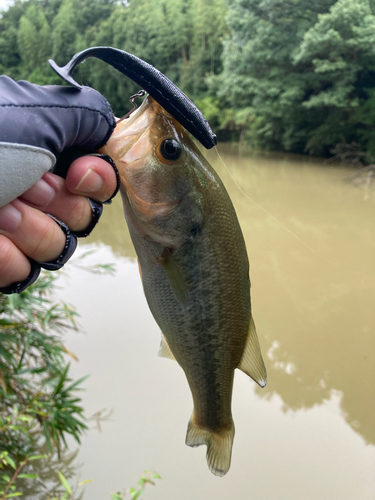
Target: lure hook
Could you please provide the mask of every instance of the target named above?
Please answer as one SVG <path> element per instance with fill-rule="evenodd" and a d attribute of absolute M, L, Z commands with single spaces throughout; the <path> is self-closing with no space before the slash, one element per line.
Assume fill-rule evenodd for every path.
<path fill-rule="evenodd" d="M 133 106 L 133 109 L 132 109 L 121 118 L 118 121 L 117 119 L 117 123 L 119 123 L 128 118 L 138 107 L 136 103 L 133 101 L 137 98 L 145 96 L 148 93 L 144 90 L 140 90 L 139 92 L 131 96 L 129 100 Z"/>

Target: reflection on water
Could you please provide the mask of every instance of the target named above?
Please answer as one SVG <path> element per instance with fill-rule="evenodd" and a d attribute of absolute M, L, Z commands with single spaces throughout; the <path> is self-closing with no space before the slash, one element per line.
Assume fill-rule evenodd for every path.
<path fill-rule="evenodd" d="M 117 259 L 119 270 L 116 278 L 96 278 L 71 270 L 69 279 L 63 279 L 62 297 L 75 304 L 81 313 L 86 335 L 69 339 L 69 346 L 82 360 L 76 375 L 92 374 L 85 397 L 89 415 L 105 407 L 114 408 L 115 423 L 107 423 L 101 437 L 87 436 L 79 456 L 86 464 L 89 476 L 112 478 L 113 483 L 96 491 L 106 492 L 133 482 L 137 477 L 127 478 L 127 473 L 137 466 L 137 474 L 153 466 L 163 477 L 163 486 L 157 486 L 149 498 L 236 498 L 242 500 L 252 493 L 254 498 L 267 500 L 332 499 L 371 499 L 375 490 L 375 397 L 375 333 L 374 294 L 375 258 L 374 192 L 342 181 L 353 171 L 343 168 L 318 164 L 301 157 L 266 155 L 250 156 L 222 146 L 219 151 L 238 185 L 256 204 L 240 192 L 213 150 L 205 153 L 225 183 L 234 203 L 247 243 L 251 268 L 253 313 L 267 366 L 269 381 L 266 389 L 259 389 L 238 372 L 235 383 L 233 407 L 237 432 L 234 445 L 232 469 L 224 479 L 211 478 L 204 459 L 204 449 L 184 451 L 183 440 L 191 410 L 191 400 L 183 374 L 171 361 L 157 359 L 158 329 L 147 309 L 138 279 L 134 252 L 125 226 L 119 198 L 105 210 L 105 216 L 88 242 L 101 242 L 113 249 L 101 246 L 100 259 Z M 104 473 L 92 454 L 116 456 L 115 465 Z M 245 492 L 243 484 L 249 480 L 251 484 Z M 273 216 L 267 215 L 257 204 Z"/>
<path fill-rule="evenodd" d="M 18 489 L 22 491 L 23 497 L 27 499 L 44 500 L 49 500 L 63 497 L 66 491 L 58 477 L 57 471 L 61 472 L 67 480 L 71 487 L 74 494 L 74 500 L 82 500 L 84 493 L 83 489 L 78 486 L 81 464 L 79 463 L 78 456 L 79 451 L 78 449 L 73 452 L 63 452 L 60 459 L 55 455 L 44 459 L 40 459 L 30 462 L 23 468 L 22 473 L 36 474 L 39 477 L 32 479 L 23 479 Z M 41 454 L 47 454 L 47 448 L 39 450 Z"/>
<path fill-rule="evenodd" d="M 262 344 L 267 351 L 269 380 L 273 381 L 259 395 L 264 398 L 276 393 L 282 397 L 285 407 L 290 409 L 309 408 L 330 398 L 333 389 L 342 393 L 341 407 L 346 421 L 369 443 L 375 443 L 375 401 L 374 394 L 375 372 L 375 317 L 373 303 L 375 296 L 375 263 L 373 258 L 375 250 L 375 192 L 370 193 L 341 181 L 349 174 L 346 169 L 289 162 L 242 158 L 235 166 L 226 156 L 232 173 L 243 190 L 250 193 L 262 206 L 310 247 L 311 252 L 272 220 L 263 217 L 254 224 L 255 214 L 259 209 L 249 206 L 246 199 L 240 199 L 234 188 L 230 187 L 230 195 L 237 201 L 236 208 L 243 225 L 252 265 L 253 297 L 254 311 L 259 331 L 265 334 Z M 228 175 L 220 173 L 230 186 Z M 264 224 L 271 225 L 270 230 L 264 231 Z"/>

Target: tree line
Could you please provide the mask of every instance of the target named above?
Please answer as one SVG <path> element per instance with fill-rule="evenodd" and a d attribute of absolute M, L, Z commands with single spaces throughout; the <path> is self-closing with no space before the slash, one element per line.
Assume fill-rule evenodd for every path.
<path fill-rule="evenodd" d="M 338 143 L 348 144 L 357 143 L 361 149 L 375 156 L 375 0 L 204 0 L 15 0 L 14 4 L 0 17 L 0 71 L 16 79 L 25 79 L 40 84 L 61 84 L 60 80 L 47 65 L 49 57 L 62 66 L 77 52 L 90 46 L 101 45 L 113 46 L 130 52 L 152 64 L 174 81 L 200 108 L 221 140 L 242 140 L 257 148 L 329 156 Z M 100 61 L 88 60 L 77 71 L 77 78 L 81 83 L 92 86 L 107 97 L 117 116 L 129 108 L 128 98 L 138 89 L 130 80 Z"/>

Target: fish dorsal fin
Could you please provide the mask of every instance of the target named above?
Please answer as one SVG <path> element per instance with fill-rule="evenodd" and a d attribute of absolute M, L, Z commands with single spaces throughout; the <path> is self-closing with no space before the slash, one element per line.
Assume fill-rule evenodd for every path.
<path fill-rule="evenodd" d="M 165 337 L 163 333 L 161 333 L 161 339 L 160 348 L 158 354 L 158 356 L 163 357 L 174 360 L 176 361 L 176 360 L 171 350 Z"/>
<path fill-rule="evenodd" d="M 267 375 L 261 352 L 254 322 L 252 317 L 251 317 L 248 335 L 242 358 L 237 368 L 244 372 L 262 387 L 266 386 L 267 380 Z"/>
<path fill-rule="evenodd" d="M 161 256 L 158 260 L 163 268 L 169 283 L 176 298 L 181 304 L 185 303 L 187 299 L 186 292 L 185 284 L 182 275 L 174 258 L 169 248 L 165 248 Z"/>

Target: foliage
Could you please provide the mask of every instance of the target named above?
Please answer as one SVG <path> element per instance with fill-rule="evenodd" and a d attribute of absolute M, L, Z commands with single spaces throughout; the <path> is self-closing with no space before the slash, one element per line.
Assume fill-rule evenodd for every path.
<path fill-rule="evenodd" d="M 63 355 L 67 353 L 75 357 L 63 345 L 61 336 L 67 330 L 76 328 L 76 312 L 64 303 L 56 303 L 51 296 L 55 275 L 45 273 L 38 281 L 21 294 L 6 295 L 0 294 L 0 447 L 0 495 L 16 494 L 14 482 L 18 479 L 32 476 L 21 474 L 21 470 L 31 461 L 43 458 L 38 452 L 45 440 L 48 453 L 58 452 L 66 446 L 66 435 L 72 435 L 76 441 L 80 442 L 80 437 L 86 426 L 79 398 L 75 394 L 83 380 L 73 381 L 68 376 L 69 365 Z"/>
<path fill-rule="evenodd" d="M 305 0 L 231 0 L 227 21 L 232 33 L 224 44 L 224 71 L 213 82 L 218 97 L 235 108 L 235 121 L 245 125 L 248 140 L 258 147 L 319 154 L 327 154 L 336 143 L 357 141 L 367 150 L 373 149 L 374 120 L 374 70 L 375 4 L 369 0 L 319 0 L 312 2 Z M 252 115 L 250 122 L 243 121 L 240 116 L 246 107 L 249 111 L 247 119 Z"/>
<path fill-rule="evenodd" d="M 342 137 L 346 143 L 357 140 L 370 152 L 375 151 L 373 144 L 374 134 L 374 119 L 373 110 L 374 104 L 375 48 L 375 5 L 370 0 L 362 0 L 354 2 L 347 0 L 338 0 L 326 14 L 318 16 L 318 22 L 307 31 L 294 58 L 297 64 L 307 62 L 313 66 L 315 79 L 311 94 L 303 103 L 304 109 L 323 109 L 327 117 L 310 138 L 306 148 L 316 148 L 319 143 L 330 145 L 337 143 Z M 329 140 L 325 138 L 329 129 Z"/>
<path fill-rule="evenodd" d="M 257 147 L 273 149 L 300 150 L 304 148 L 304 138 L 314 125 L 314 117 L 306 121 L 306 110 L 301 106 L 313 72 L 307 67 L 297 66 L 292 59 L 294 51 L 302 39 L 305 31 L 317 21 L 318 12 L 325 12 L 332 2 L 321 0 L 313 3 L 304 0 L 288 2 L 280 0 L 233 0 L 229 9 L 228 22 L 231 29 L 231 35 L 224 45 L 224 70 L 215 84 L 219 86 L 218 94 L 226 102 L 230 101 L 237 114 L 245 107 L 252 111 L 254 117 L 251 125 L 248 129 L 247 138 Z"/>
<path fill-rule="evenodd" d="M 87 479 L 72 485 L 71 478 L 77 474 L 77 466 L 73 463 L 76 453 L 67 455 L 66 435 L 70 435 L 79 443 L 83 431 L 87 429 L 80 400 L 75 394 L 85 377 L 73 382 L 68 375 L 70 365 L 66 361 L 66 355 L 76 358 L 62 343 L 62 336 L 67 330 L 77 330 L 76 311 L 64 303 L 52 299 L 57 273 L 43 272 L 37 281 L 21 294 L 0 295 L 0 500 L 31 494 L 51 500 L 80 500 L 82 487 L 93 480 Z M 161 477 L 155 472 L 146 471 L 138 483 L 138 487 L 127 490 L 133 500 L 139 500 L 147 484 L 155 484 L 153 480 Z M 74 265 L 96 273 L 114 273 L 113 264 L 103 264 L 87 267 L 78 262 Z M 92 417 L 100 428 L 100 421 L 108 417 L 102 410 Z M 112 499 L 123 500 L 124 494 L 118 492 L 111 495 Z M 81 256 L 81 260 L 94 251 L 89 250 Z"/>
<path fill-rule="evenodd" d="M 130 494 L 132 500 L 141 500 L 140 498 L 144 491 L 147 484 L 155 485 L 154 479 L 161 479 L 161 476 L 157 472 L 145 471 L 144 475 L 142 475 L 138 483 L 138 487 L 132 487 L 127 490 L 125 494 L 121 494 L 120 492 L 115 493 L 111 495 L 111 500 L 123 500 L 126 493 Z"/>
<path fill-rule="evenodd" d="M 35 83 L 43 84 L 48 78 L 42 70 L 45 61 L 49 54 L 50 42 L 50 27 L 43 11 L 39 5 L 31 4 L 27 9 L 24 15 L 20 18 L 19 25 L 17 32 L 17 41 L 19 56 L 21 60 L 21 74 L 27 75 Z"/>

